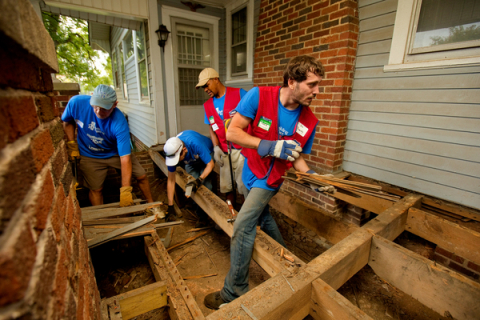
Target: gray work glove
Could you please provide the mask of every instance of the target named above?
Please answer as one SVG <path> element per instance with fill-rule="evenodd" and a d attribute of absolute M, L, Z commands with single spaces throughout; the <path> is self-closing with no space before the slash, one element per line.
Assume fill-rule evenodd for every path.
<path fill-rule="evenodd" d="M 333 193 L 335 192 L 335 188 L 332 186 L 319 187 L 314 184 L 310 183 L 309 184 L 310 187 L 313 191 L 318 192 L 324 192 Z M 334 177 L 332 174 L 320 175 L 313 170 L 309 170 L 305 173 L 308 173 L 314 175 L 318 175 L 321 177 Z"/>
<path fill-rule="evenodd" d="M 261 140 L 259 146 L 258 144 L 257 152 L 261 157 L 270 156 L 274 156 L 274 157 L 293 162 L 300 156 L 302 149 L 295 141 L 291 140 L 279 140 L 275 141 L 265 140 Z"/>
<path fill-rule="evenodd" d="M 223 157 L 225 154 L 219 146 L 218 145 L 214 147 L 214 158 L 215 162 L 216 162 L 221 166 L 219 167 L 223 167 L 224 164 Z"/>

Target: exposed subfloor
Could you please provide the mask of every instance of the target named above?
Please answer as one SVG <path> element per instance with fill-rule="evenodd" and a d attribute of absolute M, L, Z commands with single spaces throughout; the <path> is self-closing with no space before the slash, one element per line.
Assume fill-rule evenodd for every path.
<path fill-rule="evenodd" d="M 182 276 L 199 278 L 185 280 L 197 303 L 205 316 L 215 311 L 204 307 L 203 300 L 205 295 L 221 289 L 230 264 L 230 258 L 229 251 L 230 239 L 223 231 L 219 231 L 212 228 L 206 235 L 171 251 L 170 255 Z M 144 244 L 143 237 L 112 241 L 92 249 L 91 254 L 101 297 L 106 298 L 147 285 L 155 281 L 153 274 L 144 251 Z M 391 286 L 376 276 L 371 268 L 367 265 L 341 287 L 338 291 L 354 304 L 374 319 L 382 320 L 399 319 L 449 319 L 432 311 L 414 299 Z M 171 246 L 181 242 L 197 233 L 187 231 L 195 227 L 196 218 L 192 212 L 192 203 L 188 203 L 182 211 L 184 224 L 175 227 L 172 238 Z M 405 232 L 395 241 L 405 247 L 428 258 L 433 254 L 433 246 L 426 241 Z M 269 275 L 257 264 L 253 260 L 250 266 L 250 288 L 257 286 L 268 279 Z M 165 180 L 157 184 L 152 190 L 156 201 L 166 201 Z M 135 319 L 165 319 L 169 317 L 164 310 L 155 310 Z M 303 259 L 310 259 L 305 251 L 295 247 L 288 237 L 288 233 L 284 234 L 287 245 L 292 252 Z M 165 236 L 167 229 L 158 231 L 161 238 Z"/>

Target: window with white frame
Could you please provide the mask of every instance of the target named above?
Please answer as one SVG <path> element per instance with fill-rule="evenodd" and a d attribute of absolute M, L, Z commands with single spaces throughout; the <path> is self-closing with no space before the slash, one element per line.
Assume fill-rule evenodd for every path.
<path fill-rule="evenodd" d="M 117 51 L 115 47 L 112 51 L 112 58 L 111 56 L 113 75 L 113 80 L 115 88 L 120 89 L 119 71 L 118 64 L 117 55 Z"/>
<path fill-rule="evenodd" d="M 478 63 L 480 62 L 480 0 L 401 0 L 398 6 L 389 60 L 389 65 L 385 66 L 385 71 L 395 71 L 401 69 L 406 69 L 440 67 Z"/>
<path fill-rule="evenodd" d="M 140 100 L 149 100 L 148 77 L 147 63 L 146 54 L 145 35 L 144 24 L 142 23 L 139 31 L 135 32 L 135 40 L 137 60 L 139 79 L 140 96 Z"/>
<path fill-rule="evenodd" d="M 233 82 L 252 81 L 253 73 L 253 0 L 239 0 L 230 2 L 226 7 L 227 27 L 227 82 Z"/>
<path fill-rule="evenodd" d="M 125 61 L 123 46 L 123 43 L 121 42 L 118 47 L 118 49 L 120 60 L 120 65 L 121 75 L 123 83 L 123 87 L 122 87 L 124 98 L 126 101 L 128 99 L 127 86 L 125 72 L 125 65 L 124 61 Z"/>

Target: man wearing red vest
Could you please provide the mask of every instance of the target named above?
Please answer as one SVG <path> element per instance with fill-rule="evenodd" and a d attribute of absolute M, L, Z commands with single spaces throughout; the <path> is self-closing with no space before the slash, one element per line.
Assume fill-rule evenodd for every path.
<path fill-rule="evenodd" d="M 204 123 L 209 125 L 211 139 L 214 146 L 214 154 L 215 162 L 219 163 L 220 167 L 220 193 L 227 193 L 227 198 L 233 203 L 234 198 L 231 177 L 230 165 L 228 157 L 229 147 L 226 138 L 225 121 L 233 116 L 234 110 L 241 99 L 246 93 L 244 89 L 225 87 L 220 80 L 218 72 L 212 68 L 206 68 L 199 74 L 199 81 L 195 88 L 202 88 L 211 98 L 204 103 L 205 115 Z M 230 155 L 232 163 L 233 172 L 235 173 L 235 178 L 239 192 L 243 194 L 247 191 L 243 185 L 242 180 L 242 171 L 244 159 L 239 145 L 232 143 L 230 147 L 231 149 Z"/>
<path fill-rule="evenodd" d="M 251 260 L 257 225 L 265 232 L 283 246 L 285 244 L 275 221 L 269 211 L 268 203 L 282 185 L 284 172 L 293 166 L 297 171 L 313 173 L 300 153 L 310 153 L 318 121 L 308 106 L 319 92 L 319 85 L 324 75 L 324 68 L 320 62 L 309 56 L 299 56 L 290 60 L 284 72 L 283 87 L 256 87 L 250 90 L 237 107 L 227 133 L 227 139 L 241 146 L 245 157 L 242 179 L 249 192 L 234 224 L 234 229 L 231 241 L 231 266 L 225 280 L 223 289 L 206 296 L 204 302 L 207 307 L 217 309 L 224 304 L 232 301 L 248 291 L 249 273 L 249 265 Z"/>

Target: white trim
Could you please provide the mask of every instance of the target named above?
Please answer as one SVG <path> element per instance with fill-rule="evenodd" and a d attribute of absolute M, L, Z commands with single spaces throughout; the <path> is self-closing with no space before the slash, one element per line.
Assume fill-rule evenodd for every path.
<path fill-rule="evenodd" d="M 136 31 L 132 31 L 132 35 L 134 46 L 134 53 L 133 55 L 135 59 L 135 69 L 137 82 L 137 86 L 138 102 L 140 103 L 142 102 L 141 85 L 139 72 L 138 61 L 138 52 L 136 43 L 137 43 Z M 147 77 L 148 79 L 148 74 Z"/>
<path fill-rule="evenodd" d="M 234 83 L 253 83 L 253 60 L 254 54 L 253 50 L 254 46 L 254 24 L 253 20 L 254 14 L 254 0 L 236 0 L 229 3 L 225 6 L 226 12 L 226 53 L 227 57 L 226 70 L 226 79 L 225 84 L 230 85 Z M 246 6 L 247 8 L 247 37 L 246 41 L 247 45 L 247 50 L 246 54 L 247 60 L 247 70 L 246 75 L 232 76 L 231 67 L 231 46 L 232 42 L 231 27 L 232 22 L 231 21 L 232 12 L 241 9 Z"/>
<path fill-rule="evenodd" d="M 218 57 L 219 53 L 219 22 L 220 18 L 199 13 L 179 9 L 163 5 L 162 6 L 162 21 L 164 25 L 166 25 L 168 30 L 172 30 L 173 28 L 171 21 L 172 16 L 193 21 L 201 21 L 213 25 L 214 48 L 212 66 L 217 71 L 219 67 Z M 164 56 L 165 60 L 165 64 L 166 86 L 168 94 L 167 99 L 169 120 L 168 118 L 170 131 L 169 136 L 176 136 L 178 132 L 176 112 L 176 106 L 177 104 L 176 97 L 174 61 L 172 41 L 169 37 L 166 43 Z M 173 79 L 173 81 L 167 80 L 169 79 Z"/>
<path fill-rule="evenodd" d="M 414 22 L 416 15 L 417 4 L 419 0 L 400 0 L 398 3 L 392 41 L 390 51 L 388 65 L 384 65 L 384 71 L 389 72 L 413 69 L 446 68 L 444 67 L 456 67 L 460 65 L 471 65 L 480 64 L 480 56 L 476 57 L 468 56 L 464 58 L 454 57 L 448 58 L 444 58 L 440 60 L 432 60 L 431 58 L 425 57 L 425 61 L 408 62 L 408 48 L 414 27 Z"/>

